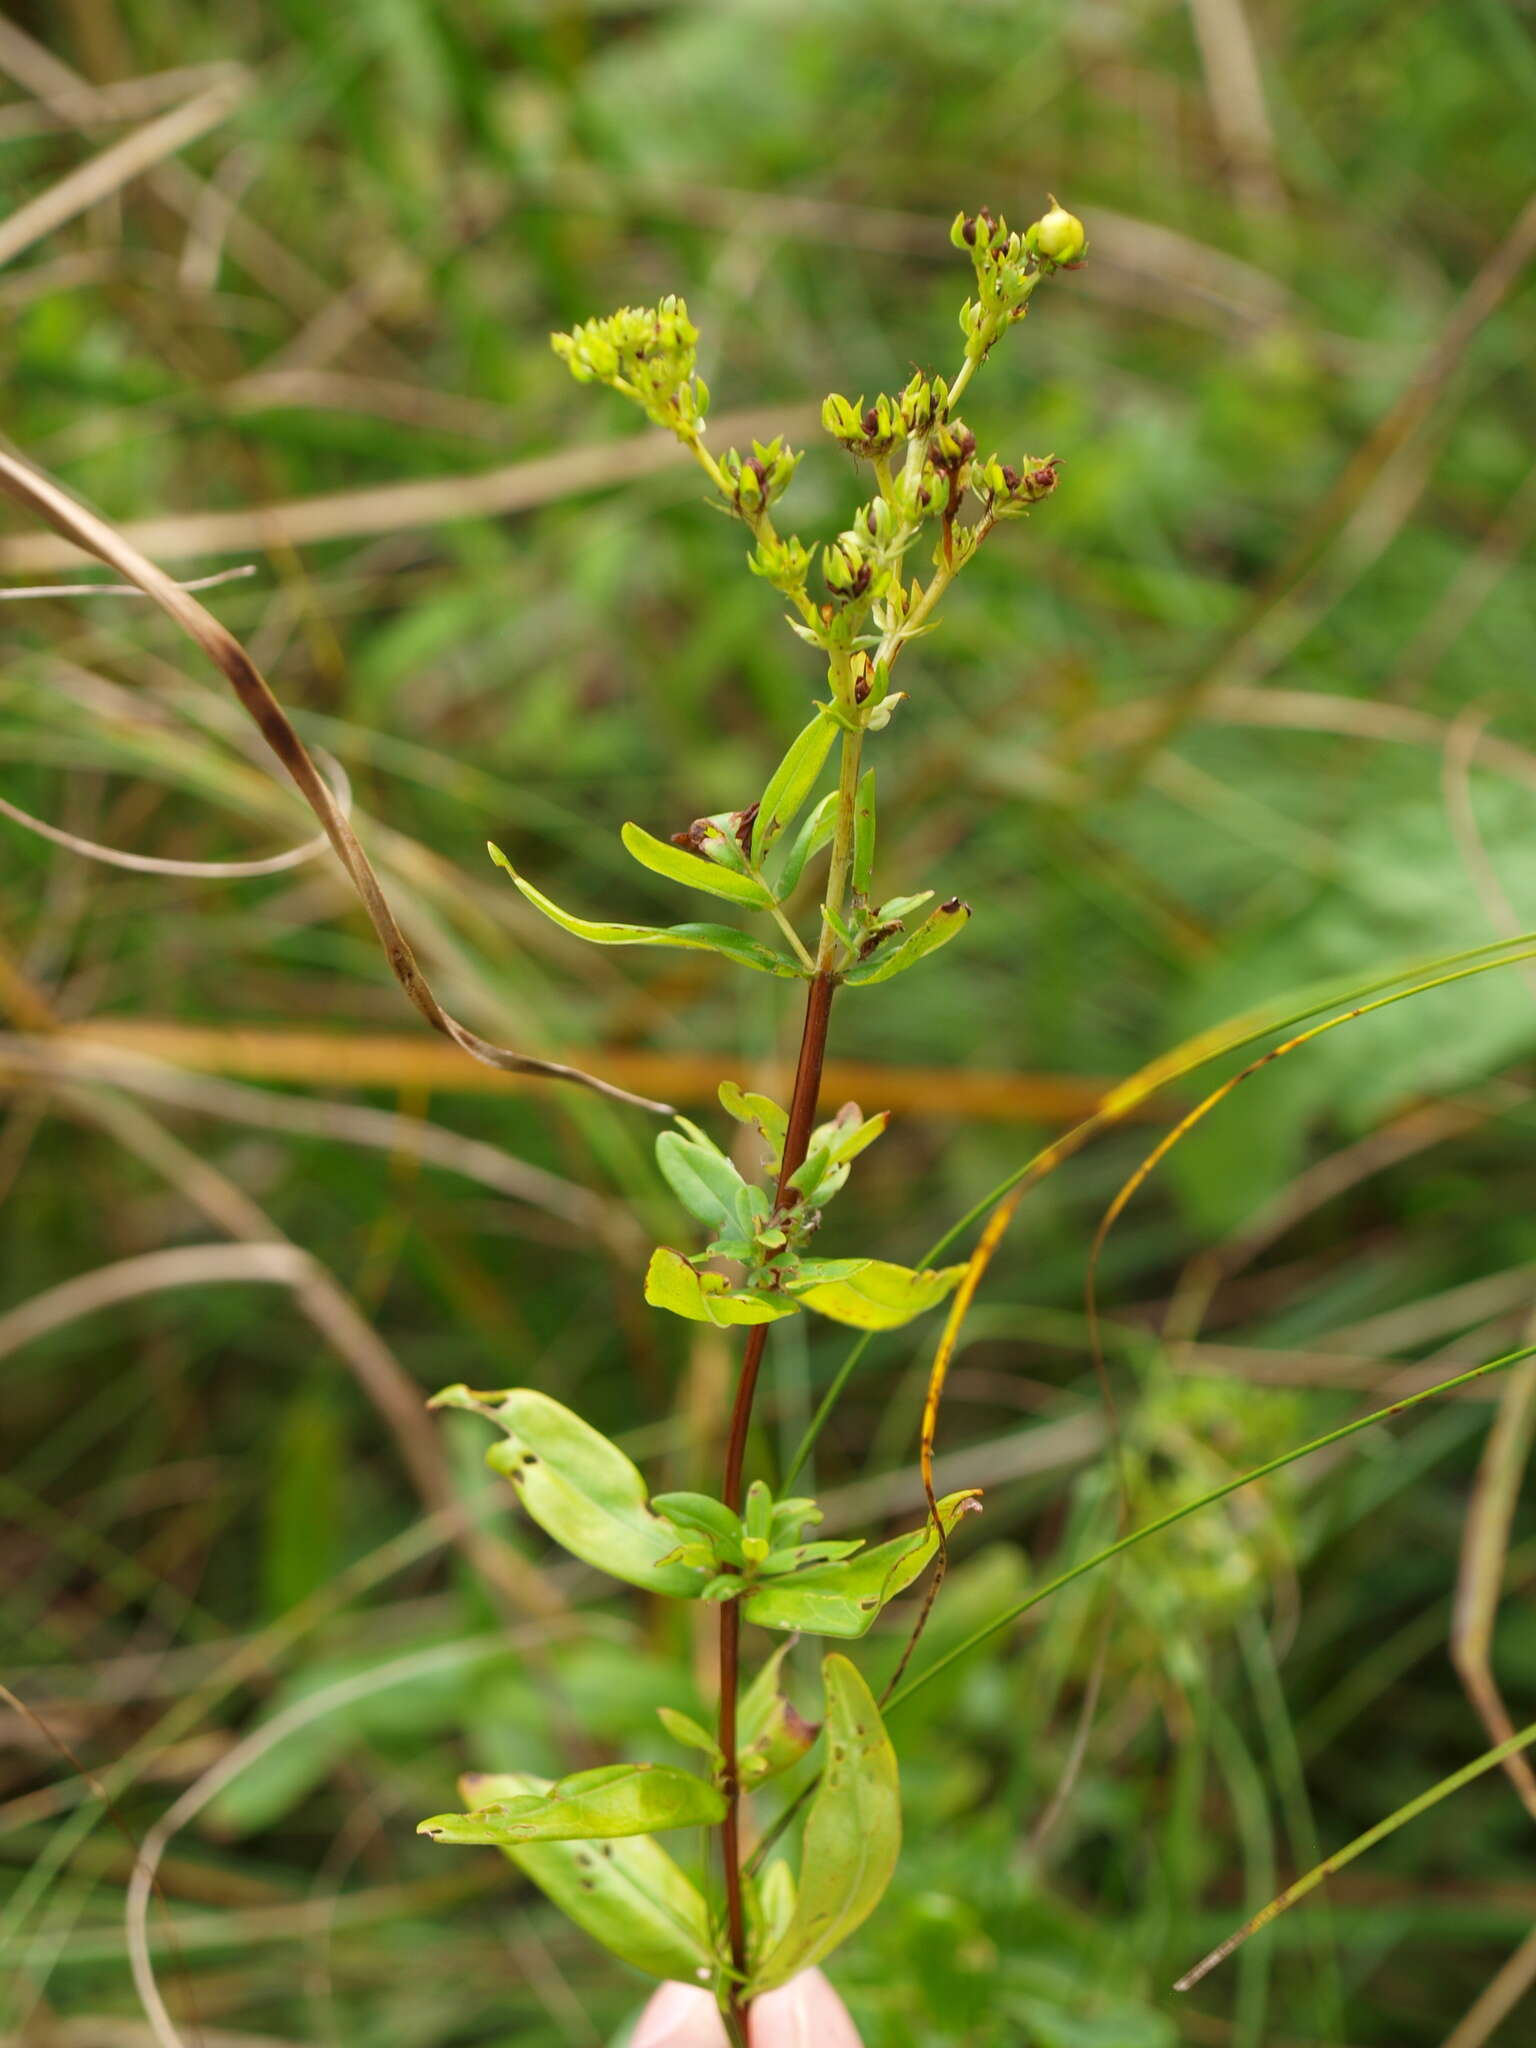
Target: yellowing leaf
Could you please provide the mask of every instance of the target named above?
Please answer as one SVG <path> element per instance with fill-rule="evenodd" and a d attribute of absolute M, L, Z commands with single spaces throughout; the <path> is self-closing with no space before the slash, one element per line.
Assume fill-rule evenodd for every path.
<path fill-rule="evenodd" d="M 654 1251 L 645 1279 L 645 1301 L 685 1318 L 721 1327 L 772 1321 L 796 1313 L 796 1304 L 791 1298 L 753 1293 L 732 1293 L 723 1275 L 697 1271 L 680 1252 L 663 1246 Z"/>
<path fill-rule="evenodd" d="M 943 1300 L 954 1289 L 966 1269 L 964 1265 L 917 1271 L 883 1261 L 871 1261 L 853 1278 L 797 1290 L 798 1299 L 806 1306 L 835 1321 L 870 1331 L 900 1327 Z"/>

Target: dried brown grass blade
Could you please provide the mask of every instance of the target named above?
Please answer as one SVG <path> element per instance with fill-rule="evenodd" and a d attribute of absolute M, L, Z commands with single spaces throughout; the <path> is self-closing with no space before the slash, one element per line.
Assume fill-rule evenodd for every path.
<path fill-rule="evenodd" d="M 195 1024 L 172 1018 L 103 1016 L 60 1026 L 56 1057 L 116 1052 L 158 1059 L 185 1071 L 225 1075 L 242 1080 L 340 1088 L 418 1088 L 451 1095 L 518 1093 L 527 1085 L 519 1076 L 465 1063 L 447 1045 L 401 1033 L 323 1031 L 262 1023 Z M 824 1069 L 824 1091 L 839 1100 L 880 1100 L 902 1115 L 1026 1125 L 1077 1125 L 1111 1099 L 1116 1084 L 1093 1076 L 1045 1072 L 1003 1073 L 829 1058 Z M 642 1093 L 654 1092 L 678 1103 L 715 1104 L 721 1069 L 735 1054 L 705 1051 L 684 1053 L 625 1045 L 594 1052 L 594 1064 L 611 1081 Z M 1114 1099 L 1113 1121 L 1170 1122 L 1175 1111 L 1152 1097 L 1150 1087 L 1142 1099 Z"/>
<path fill-rule="evenodd" d="M 574 1082 L 616 1100 L 664 1114 L 668 1105 L 641 1097 L 571 1067 L 494 1045 L 457 1021 L 438 1001 L 395 917 L 376 874 L 337 799 L 256 665 L 234 636 L 189 593 L 102 520 L 75 502 L 66 492 L 12 456 L 0 450 L 0 489 L 80 548 L 102 560 L 155 601 L 215 663 L 317 817 L 359 896 L 399 983 L 426 1021 L 471 1057 L 497 1069 Z"/>

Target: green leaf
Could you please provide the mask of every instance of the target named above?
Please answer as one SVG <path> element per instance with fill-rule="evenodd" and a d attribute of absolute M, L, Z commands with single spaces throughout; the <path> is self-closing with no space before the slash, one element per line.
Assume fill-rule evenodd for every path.
<path fill-rule="evenodd" d="M 875 1908 L 895 1873 L 901 1846 L 900 1796 L 896 1757 L 867 1684 L 850 1662 L 835 1653 L 824 1660 L 826 1765 L 806 1822 L 798 1893 L 787 1925 L 750 1973 L 749 1995 L 773 1989 L 822 1960 L 854 1931 Z"/>
<path fill-rule="evenodd" d="M 865 1634 L 881 1608 L 917 1578 L 938 1549 L 938 1534 L 930 1517 L 921 1528 L 864 1552 L 846 1562 L 817 1566 L 789 1577 L 760 1584 L 742 1600 L 744 1617 L 763 1627 L 854 1639 Z M 974 1489 L 947 1496 L 938 1503 L 939 1518 L 947 1537 L 961 1516 L 978 1504 L 980 1493 Z"/>
<path fill-rule="evenodd" d="M 573 1555 L 620 1580 L 673 1597 L 697 1598 L 703 1582 L 699 1573 L 682 1565 L 660 1562 L 677 1547 L 677 1530 L 649 1510 L 643 1476 L 621 1450 L 575 1414 L 544 1394 L 522 1388 L 483 1395 L 457 1385 L 434 1396 L 431 1405 L 463 1408 L 495 1420 L 506 1433 L 506 1441 L 492 1445 L 486 1462 L 511 1480 L 530 1518 Z"/>
<path fill-rule="evenodd" d="M 702 1753 L 710 1758 L 712 1770 L 717 1772 L 722 1760 L 722 1753 L 712 1733 L 689 1715 L 668 1706 L 661 1706 L 656 1709 L 658 1717 L 669 1734 L 682 1745 Z"/>
<path fill-rule="evenodd" d="M 640 864 L 672 881 L 757 909 L 770 908 L 774 900 L 766 885 L 749 875 L 740 874 L 694 853 L 655 838 L 631 821 L 622 827 L 621 838 L 626 849 Z"/>
<path fill-rule="evenodd" d="M 773 1652 L 741 1699 L 738 1714 L 738 1766 L 741 1783 L 751 1788 L 792 1767 L 811 1748 L 818 1730 L 796 1710 L 782 1686 L 782 1666 L 793 1644 L 785 1642 Z"/>
<path fill-rule="evenodd" d="M 715 1969 L 706 1901 L 670 1855 L 649 1836 L 613 1840 L 600 1850 L 581 1842 L 504 1846 L 503 1853 L 576 1925 L 624 1962 L 656 1978 L 698 1982 L 700 1972 Z M 525 1774 L 475 1774 L 462 1777 L 458 1788 L 468 1807 L 489 1804 L 548 1791 L 548 1781 Z"/>
<path fill-rule="evenodd" d="M 669 1247 L 659 1247 L 652 1255 L 645 1282 L 645 1298 L 648 1303 L 690 1320 L 709 1323 L 719 1327 L 767 1322 L 795 1313 L 797 1304 L 789 1298 L 752 1293 L 733 1294 L 723 1275 L 697 1271 L 682 1254 Z"/>
<path fill-rule="evenodd" d="M 796 1889 L 793 1870 L 785 1858 L 776 1858 L 764 1870 L 755 1889 L 758 1923 L 753 1951 L 757 1955 L 763 1955 L 783 1937 L 793 1917 Z"/>
<path fill-rule="evenodd" d="M 846 1540 L 820 1540 L 772 1550 L 756 1568 L 758 1577 L 768 1577 L 796 1572 L 815 1564 L 843 1559 L 864 1548 L 865 1538 Z"/>
<path fill-rule="evenodd" d="M 836 732 L 835 724 L 820 712 L 795 738 L 771 777 L 761 799 L 752 832 L 752 862 L 757 866 L 804 804 L 824 764 Z"/>
<path fill-rule="evenodd" d="M 503 852 L 492 844 L 488 847 L 494 861 L 508 872 L 525 898 L 561 928 L 591 943 L 606 945 L 657 945 L 709 951 L 722 954 L 742 966 L 782 978 L 804 979 L 801 967 L 771 947 L 729 927 L 695 922 L 666 928 L 582 919 L 563 910 L 517 873 Z"/>
<path fill-rule="evenodd" d="M 916 893 L 894 897 L 881 904 L 870 913 L 872 921 L 878 925 L 894 921 L 903 922 L 912 912 L 931 900 L 934 894 L 934 890 L 929 889 Z"/>
<path fill-rule="evenodd" d="M 804 1305 L 837 1322 L 872 1331 L 900 1327 L 939 1303 L 953 1290 L 966 1270 L 964 1265 L 917 1271 L 886 1262 L 872 1260 L 853 1278 L 793 1291 Z"/>
<path fill-rule="evenodd" d="M 478 1805 L 471 1813 L 438 1815 L 420 1823 L 416 1832 L 452 1844 L 510 1847 L 538 1841 L 569 1841 L 629 1837 L 689 1826 L 717 1824 L 724 1814 L 725 1802 L 717 1787 L 691 1773 L 674 1767 L 649 1764 L 620 1764 L 579 1772 L 555 1782 L 546 1789 Z"/>
<path fill-rule="evenodd" d="M 823 798 L 813 810 L 793 842 L 779 875 L 777 886 L 779 901 L 787 900 L 797 886 L 807 860 L 831 839 L 835 830 L 838 794 L 834 791 Z"/>
<path fill-rule="evenodd" d="M 719 1086 L 718 1093 L 721 1104 L 733 1118 L 754 1128 L 762 1139 L 771 1156 L 768 1163 L 769 1172 L 777 1171 L 787 1127 L 787 1112 L 765 1095 L 746 1092 L 733 1082 L 724 1080 Z"/>
<path fill-rule="evenodd" d="M 962 929 L 972 915 L 970 906 L 956 897 L 938 906 L 915 931 L 899 943 L 881 948 L 868 961 L 851 967 L 842 978 L 849 985 L 869 985 L 887 980 L 905 971 L 946 944 Z"/>
<path fill-rule="evenodd" d="M 863 774 L 858 787 L 854 823 L 854 845 L 852 887 L 858 896 L 867 901 L 871 892 L 876 836 L 876 772 L 872 767 Z"/>
<path fill-rule="evenodd" d="M 728 1542 L 739 1542 L 742 1531 L 739 1516 L 716 1498 L 699 1493 L 678 1491 L 653 1496 L 651 1502 L 652 1509 L 680 1529 L 697 1530 Z"/>
<path fill-rule="evenodd" d="M 742 1177 L 728 1158 L 699 1134 L 686 1136 L 677 1132 L 663 1132 L 656 1141 L 655 1150 L 659 1168 L 677 1196 L 692 1215 L 713 1228 L 735 1221 L 735 1198 L 744 1185 Z"/>

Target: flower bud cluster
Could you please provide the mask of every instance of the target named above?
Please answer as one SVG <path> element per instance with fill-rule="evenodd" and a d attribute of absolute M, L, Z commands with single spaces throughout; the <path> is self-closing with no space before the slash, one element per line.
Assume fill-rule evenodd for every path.
<path fill-rule="evenodd" d="M 1059 481 L 1059 471 L 1056 456 L 1024 457 L 1020 468 L 1000 462 L 996 456 L 975 465 L 971 480 L 972 486 L 996 519 L 1020 516 L 1055 490 Z"/>
<path fill-rule="evenodd" d="M 781 496 L 790 482 L 802 455 L 785 447 L 781 436 L 767 445 L 753 441 L 751 454 L 745 458 L 732 448 L 720 460 L 719 467 L 726 481 L 730 506 L 750 523 Z"/>
<path fill-rule="evenodd" d="M 934 467 L 948 476 L 965 479 L 977 445 L 974 435 L 960 419 L 943 421 L 934 431 L 929 439 L 928 456 Z"/>
<path fill-rule="evenodd" d="M 970 355 L 985 356 L 1004 326 L 1023 317 L 1029 300 L 1041 277 L 1060 267 L 1075 267 L 1084 257 L 1088 245 L 1082 223 L 1051 199 L 1050 210 L 1021 234 L 984 208 L 976 216 L 958 215 L 951 229 L 952 244 L 969 252 L 977 278 L 978 298 L 966 301 L 959 317 Z"/>
<path fill-rule="evenodd" d="M 635 400 L 656 424 L 675 429 L 701 425 L 707 411 L 709 392 L 702 379 L 694 375 L 698 331 L 688 318 L 685 301 L 670 295 L 653 308 L 627 307 L 551 337 L 552 347 L 579 382 L 601 382 Z"/>
<path fill-rule="evenodd" d="M 783 537 L 766 532 L 759 536 L 757 548 L 747 558 L 749 570 L 781 592 L 791 594 L 802 591 L 811 565 L 811 554 L 795 536 Z"/>
<path fill-rule="evenodd" d="M 883 459 L 897 446 L 903 431 L 897 402 L 882 394 L 867 407 L 862 393 L 856 403 L 834 392 L 824 402 L 821 417 L 825 430 L 852 454 L 873 461 Z"/>
<path fill-rule="evenodd" d="M 919 372 L 914 374 L 897 401 L 903 431 L 910 437 L 926 433 L 946 418 L 949 399 L 948 387 L 944 378 L 937 375 L 930 377 Z"/>

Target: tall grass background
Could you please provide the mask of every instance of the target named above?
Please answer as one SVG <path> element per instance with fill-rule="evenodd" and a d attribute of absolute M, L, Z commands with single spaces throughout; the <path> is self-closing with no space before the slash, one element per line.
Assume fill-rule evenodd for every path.
<path fill-rule="evenodd" d="M 1515 0 L 1102 1 L 618 0 L 12 2 L 0 17 L 0 352 L 5 436 L 182 578 L 254 567 L 204 596 L 264 664 L 301 731 L 351 778 L 355 821 L 445 1001 L 478 1030 L 697 1109 L 723 1072 L 771 1074 L 787 1051 L 774 1002 L 688 956 L 593 956 L 541 925 L 483 859 L 492 835 L 565 902 L 645 919 L 665 908 L 611 829 L 627 816 L 662 834 L 753 796 L 816 685 L 687 469 L 570 385 L 546 334 L 618 302 L 686 291 L 720 409 L 810 442 L 797 524 L 835 526 L 851 482 L 811 425 L 824 391 L 890 388 L 954 354 L 952 214 L 984 202 L 1027 220 L 1052 188 L 1087 221 L 1093 252 L 992 367 L 975 423 L 985 444 L 1065 456 L 1058 496 L 973 569 L 915 662 L 885 808 L 909 819 L 893 890 L 941 878 L 979 910 L 970 932 L 884 1006 L 845 1001 L 829 1088 L 899 1115 L 861 1192 L 860 1235 L 906 1257 L 1147 1059 L 1230 1015 L 1536 925 L 1531 162 L 1536 22 Z M 443 1381 L 536 1385 L 575 1403 L 677 1485 L 699 1484 L 723 1421 L 724 1341 L 655 1326 L 638 1302 L 643 1230 L 676 1231 L 637 1111 L 478 1068 L 417 1024 L 329 854 L 255 876 L 157 867 L 266 860 L 314 831 L 192 649 L 139 598 L 96 594 L 0 603 L 0 794 L 67 840 L 0 818 L 0 1677 L 0 1916 L 7 2048 L 135 2048 L 149 2042 L 122 1911 L 138 1843 L 161 1827 L 153 1968 L 176 2028 L 211 2048 L 552 2048 L 605 2041 L 643 1989 L 587 1950 L 491 1854 L 447 1856 L 413 1834 L 465 1766 L 555 1768 L 663 1745 L 653 1708 L 708 1677 L 701 1644 L 544 1554 L 478 1465 L 480 1443 L 415 1403 Z M 1532 1819 L 1497 1772 L 1393 1838 L 1183 1999 L 1172 1978 L 1289 1877 L 1488 1745 L 1451 1648 L 1456 1583 L 1504 1597 L 1492 1664 L 1518 1723 L 1536 1685 L 1536 1525 L 1516 1499 L 1533 1397 L 1488 1383 L 1185 1523 L 928 1686 L 901 1714 L 909 1844 L 897 1890 L 839 1963 L 871 2048 L 1514 2047 L 1531 2036 Z M 1519 965 L 1360 1021 L 1254 1078 L 1173 1153 L 1110 1236 L 1098 1287 L 1137 1520 L 1408 1389 L 1525 1340 L 1536 1284 L 1531 1207 L 1536 993 Z M 1087 1246 L 1113 1192 L 1191 1095 L 1185 1082 L 1032 1190 L 991 1273 L 949 1385 L 940 1473 L 987 1487 L 931 1624 L 942 1648 L 1114 1528 L 1084 1303 Z M 817 1448 L 831 1528 L 914 1515 L 923 1339 L 873 1348 Z M 793 1325 L 760 1411 L 765 1466 L 796 1443 L 842 1347 Z M 101 575 L 33 521 L 0 512 L 0 581 L 25 588 Z"/>

